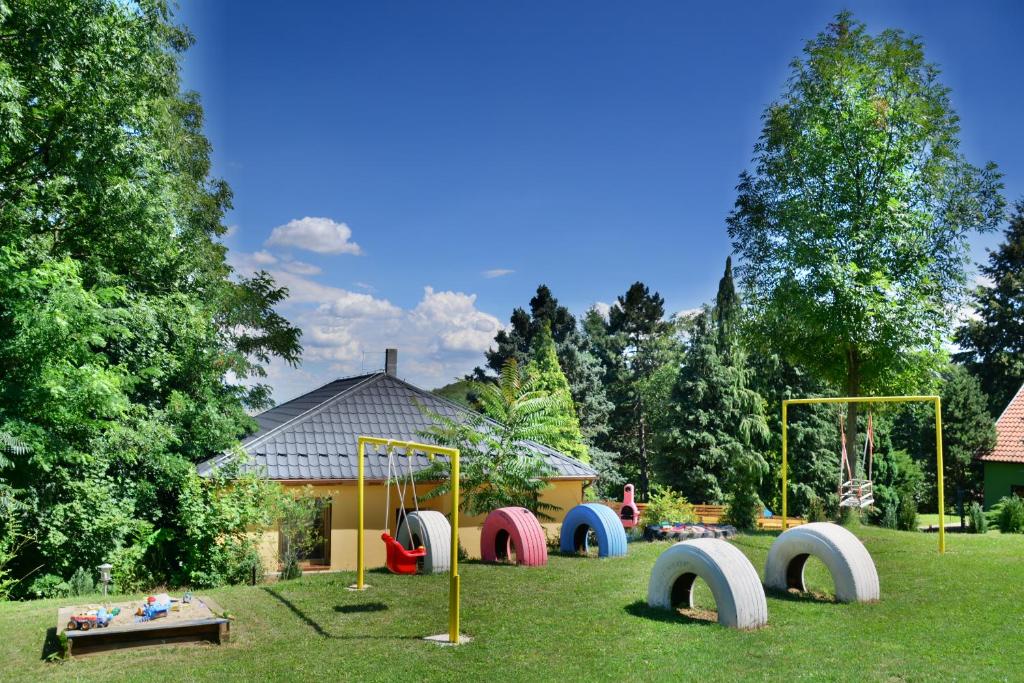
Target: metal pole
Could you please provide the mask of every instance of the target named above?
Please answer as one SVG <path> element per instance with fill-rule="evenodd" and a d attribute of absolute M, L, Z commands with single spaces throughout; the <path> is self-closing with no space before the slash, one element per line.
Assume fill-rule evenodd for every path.
<path fill-rule="evenodd" d="M 939 529 L 938 531 L 939 541 L 939 550 L 940 554 L 945 552 L 944 496 L 944 471 L 942 437 L 941 406 L 941 398 L 936 396 L 934 400 L 935 416 L 936 442 L 937 474 L 938 510 Z"/>
<path fill-rule="evenodd" d="M 358 476 L 357 499 L 358 510 L 357 553 L 357 580 L 356 589 L 361 590 L 365 589 L 364 582 L 364 443 L 361 438 L 358 443 Z"/>
<path fill-rule="evenodd" d="M 784 532 L 787 528 L 787 517 L 788 509 L 787 505 L 788 497 L 788 459 L 788 447 L 787 440 L 788 432 L 787 423 L 788 403 L 785 399 L 782 403 L 782 462 L 781 466 L 782 484 L 782 528 Z"/>
<path fill-rule="evenodd" d="M 451 556 L 450 561 L 451 568 L 449 606 L 449 643 L 459 644 L 460 620 L 460 579 L 458 573 L 458 555 L 459 545 L 458 541 L 459 521 L 460 483 L 459 450 L 453 450 L 450 455 L 452 463 L 451 470 L 452 482 L 451 486 L 452 512 Z"/>

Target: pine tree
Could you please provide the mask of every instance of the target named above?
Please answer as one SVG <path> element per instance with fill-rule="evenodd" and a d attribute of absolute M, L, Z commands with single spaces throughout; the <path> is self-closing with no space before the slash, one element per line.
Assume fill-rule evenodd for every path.
<path fill-rule="evenodd" d="M 968 320 L 958 331 L 956 340 L 962 351 L 956 357 L 957 361 L 966 365 L 970 371 L 980 379 L 983 390 L 988 394 L 990 410 L 994 416 L 1000 414 L 1024 382 L 1024 199 L 1017 202 L 1002 243 L 989 256 L 988 263 L 981 267 L 981 272 L 992 283 L 976 288 L 974 304 L 977 318 Z"/>
<path fill-rule="evenodd" d="M 568 382 L 559 364 L 554 340 L 551 333 L 550 325 L 544 325 L 533 340 L 533 356 L 526 368 L 527 374 L 533 378 L 537 390 L 549 394 L 557 399 L 558 427 L 554 429 L 544 444 L 561 452 L 572 456 L 585 462 L 589 462 L 588 450 L 582 436 Z"/>
<path fill-rule="evenodd" d="M 666 443 L 659 459 L 659 474 L 662 481 L 678 489 L 691 500 L 715 503 L 729 499 L 732 521 L 741 526 L 750 526 L 760 504 L 756 491 L 768 466 L 759 450 L 767 443 L 768 435 L 761 396 L 747 386 L 750 374 L 738 335 L 740 307 L 732 276 L 731 261 L 727 261 L 725 274 L 720 282 L 715 308 L 705 308 L 695 321 L 684 362 L 672 390 L 670 419 Z"/>
<path fill-rule="evenodd" d="M 568 383 L 580 428 L 585 438 L 591 442 L 608 431 L 608 416 L 612 407 L 602 382 L 603 366 L 591 351 L 589 339 L 578 327 L 576 319 L 568 309 L 560 304 L 547 286 L 542 284 L 537 289 L 536 295 L 530 300 L 530 311 L 520 308 L 513 309 L 508 330 L 500 330 L 495 338 L 495 346 L 486 352 L 487 366 L 494 373 L 499 373 L 508 359 L 513 358 L 524 368 L 532 359 L 535 340 L 546 326 L 555 343 L 559 365 Z M 480 381 L 490 379 L 483 369 L 477 368 L 472 379 Z"/>
<path fill-rule="evenodd" d="M 620 454 L 619 463 L 624 475 L 637 477 L 638 494 L 645 499 L 650 487 L 652 457 L 655 451 L 656 424 L 661 421 L 659 414 L 666 409 L 672 379 L 677 367 L 680 350 L 675 334 L 675 326 L 664 318 L 664 299 L 656 292 L 652 292 L 642 282 L 637 282 L 610 308 L 607 323 L 599 316 L 588 315 L 586 323 L 591 327 L 590 336 L 600 340 L 600 352 L 607 363 L 605 377 L 609 396 L 614 406 L 609 422 L 610 428 L 608 435 L 598 442 L 600 446 Z"/>

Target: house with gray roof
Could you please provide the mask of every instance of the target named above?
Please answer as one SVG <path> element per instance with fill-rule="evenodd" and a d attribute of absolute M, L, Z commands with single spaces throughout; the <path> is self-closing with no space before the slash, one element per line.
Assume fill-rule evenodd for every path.
<path fill-rule="evenodd" d="M 360 435 L 423 442 L 425 430 L 433 424 L 432 413 L 459 420 L 470 415 L 469 409 L 404 381 L 397 376 L 397 350 L 388 349 L 384 371 L 335 380 L 255 416 L 259 429 L 240 443 L 247 456 L 241 470 L 259 472 L 287 487 L 309 487 L 319 500 L 321 513 L 315 523 L 324 541 L 307 557 L 307 569 L 349 570 L 355 568 L 357 515 L 356 488 L 358 465 L 357 440 Z M 547 463 L 552 473 L 542 501 L 558 506 L 546 526 L 549 533 L 557 533 L 563 515 L 583 500 L 584 490 L 598 475 L 589 465 L 541 444 L 527 441 L 525 445 Z M 365 457 L 366 500 L 365 519 L 367 539 L 377 539 L 386 528 L 393 535 L 399 512 L 394 487 L 391 492 L 391 510 L 386 510 L 387 455 L 369 451 Z M 479 555 L 479 529 L 483 519 L 465 515 L 459 520 L 462 544 L 471 557 Z M 277 568 L 279 535 L 276 529 L 262 531 L 261 552 L 266 567 Z M 375 540 L 366 542 L 367 566 L 383 566 L 385 557 L 383 544 Z M 448 495 L 419 501 L 419 507 L 450 513 Z M 197 465 L 203 476 L 235 455 L 227 452 Z M 414 455 L 411 465 L 415 473 L 430 465 L 425 455 Z"/>

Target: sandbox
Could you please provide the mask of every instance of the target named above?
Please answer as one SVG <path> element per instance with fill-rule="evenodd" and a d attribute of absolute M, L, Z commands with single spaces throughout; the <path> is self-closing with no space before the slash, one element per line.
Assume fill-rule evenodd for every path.
<path fill-rule="evenodd" d="M 105 627 L 92 627 L 87 630 L 67 629 L 68 623 L 72 615 L 99 607 L 97 604 L 70 606 L 59 609 L 56 624 L 56 634 L 66 636 L 66 656 L 79 655 L 116 649 L 174 643 L 203 642 L 223 643 L 229 639 L 230 622 L 219 605 L 208 597 L 196 596 L 187 604 L 176 602 L 176 608 L 168 611 L 166 616 L 149 621 L 137 622 L 135 612 L 142 602 L 136 601 L 104 604 L 109 611 L 120 607 L 120 613 Z"/>

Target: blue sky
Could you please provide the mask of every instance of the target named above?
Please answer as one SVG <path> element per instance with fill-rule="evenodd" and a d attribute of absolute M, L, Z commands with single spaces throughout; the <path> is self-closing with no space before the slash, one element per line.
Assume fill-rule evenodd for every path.
<path fill-rule="evenodd" d="M 986 2 L 559 3 L 385 2 L 278 3 L 184 1 L 179 15 L 199 40 L 185 61 L 185 85 L 201 93 L 218 174 L 236 191 L 228 244 L 236 268 L 266 268 L 294 293 L 284 312 L 304 329 L 305 362 L 300 370 L 272 366 L 271 379 L 278 401 L 341 375 L 381 366 L 384 346 L 400 347 L 400 375 L 430 388 L 482 364 L 482 350 L 514 306 L 526 304 L 539 282 L 547 283 L 561 301 L 578 313 L 598 302 L 610 302 L 638 279 L 664 295 L 670 312 L 693 308 L 711 298 L 730 248 L 724 222 L 734 200 L 737 174 L 748 166 L 765 106 L 781 93 L 793 57 L 846 6 L 874 32 L 893 26 L 923 37 L 929 59 L 940 65 L 962 123 L 963 150 L 975 164 L 995 160 L 1004 172 L 1008 201 L 1024 196 L 1024 139 L 1018 127 L 1024 104 L 1024 2 Z M 996 234 L 974 239 L 976 258 L 999 240 Z"/>

